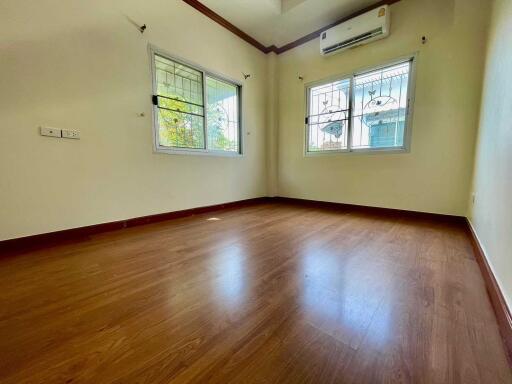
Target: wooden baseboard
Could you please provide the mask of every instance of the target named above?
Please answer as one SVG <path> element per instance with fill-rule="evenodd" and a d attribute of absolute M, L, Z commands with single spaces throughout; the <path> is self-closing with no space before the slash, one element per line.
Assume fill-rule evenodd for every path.
<path fill-rule="evenodd" d="M 466 219 L 469 233 L 475 256 L 479 266 L 485 282 L 487 292 L 490 298 L 498 323 L 501 335 L 503 339 L 509 359 L 509 362 L 512 366 L 512 313 L 506 302 L 503 294 L 498 284 L 494 274 L 488 262 L 488 260 L 473 227 L 468 219 Z"/>
<path fill-rule="evenodd" d="M 256 198 L 214 205 L 128 219 L 47 233 L 0 241 L 0 252 L 13 251 L 17 252 L 49 245 L 85 239 L 89 236 L 100 233 L 125 228 L 184 217 L 225 209 L 229 209 L 262 203 L 274 202 L 299 205 L 348 212 L 364 212 L 370 214 L 385 216 L 417 218 L 448 222 L 465 223 L 465 218 L 456 216 L 375 207 L 303 199 L 284 197 L 261 197 Z"/>
<path fill-rule="evenodd" d="M 274 197 L 272 201 L 289 204 L 294 204 L 327 209 L 345 212 L 357 212 L 383 216 L 400 217 L 415 218 L 420 219 L 433 220 L 445 222 L 451 222 L 463 225 L 465 225 L 466 221 L 465 217 L 459 216 L 441 214 L 406 210 L 359 205 L 342 203 L 332 202 L 285 197 Z"/>
<path fill-rule="evenodd" d="M 40 234 L 18 238 L 0 241 L 0 253 L 15 252 L 23 251 L 40 247 L 85 239 L 92 235 L 104 232 L 158 222 L 190 216 L 198 214 L 227 209 L 231 209 L 268 202 L 270 199 L 266 197 L 262 197 L 238 201 L 171 212 L 140 217 L 105 223 Z"/>

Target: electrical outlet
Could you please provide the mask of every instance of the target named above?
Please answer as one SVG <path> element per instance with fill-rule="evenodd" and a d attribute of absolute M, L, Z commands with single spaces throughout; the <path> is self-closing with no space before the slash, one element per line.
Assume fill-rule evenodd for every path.
<path fill-rule="evenodd" d="M 61 129 L 54 128 L 48 127 L 40 127 L 40 133 L 42 136 L 55 137 L 60 138 L 62 134 L 62 133 Z"/>
<path fill-rule="evenodd" d="M 76 130 L 71 130 L 63 129 L 62 132 L 62 136 L 63 138 L 76 139 L 80 139 L 80 132 Z"/>

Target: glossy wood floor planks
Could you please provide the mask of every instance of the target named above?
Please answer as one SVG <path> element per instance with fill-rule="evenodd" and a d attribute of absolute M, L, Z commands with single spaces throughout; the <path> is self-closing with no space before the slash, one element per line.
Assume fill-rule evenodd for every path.
<path fill-rule="evenodd" d="M 417 218 L 331 211 L 324 209 L 290 204 L 271 203 L 223 211 L 101 234 L 81 242 L 53 246 L 0 258 L 0 383 L 396 383 L 512 383 L 512 377 L 495 318 L 464 227 L 457 224 Z"/>

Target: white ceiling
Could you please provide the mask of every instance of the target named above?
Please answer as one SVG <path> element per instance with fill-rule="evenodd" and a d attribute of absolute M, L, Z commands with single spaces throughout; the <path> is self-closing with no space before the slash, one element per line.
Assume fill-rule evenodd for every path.
<path fill-rule="evenodd" d="M 378 0 L 201 0 L 202 3 L 263 44 L 267 46 L 274 44 L 278 47 L 295 40 L 305 35 L 321 28 L 341 18 L 378 2 Z"/>

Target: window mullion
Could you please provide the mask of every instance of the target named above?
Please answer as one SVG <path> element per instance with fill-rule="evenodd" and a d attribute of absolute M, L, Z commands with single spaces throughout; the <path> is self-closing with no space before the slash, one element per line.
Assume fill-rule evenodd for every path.
<path fill-rule="evenodd" d="M 355 79 L 354 75 L 352 75 L 350 81 L 349 95 L 350 99 L 349 102 L 349 111 L 348 115 L 349 119 L 348 126 L 348 130 L 347 135 L 348 133 L 347 142 L 347 149 L 348 151 L 352 151 L 352 137 L 353 121 L 353 117 L 355 101 L 355 86 L 354 88 Z"/>
<path fill-rule="evenodd" d="M 243 135 L 242 108 L 242 103 L 241 86 L 236 85 L 237 95 L 237 118 L 238 124 L 237 128 L 238 132 L 238 153 L 241 154 L 243 153 L 243 144 L 242 140 L 244 139 Z"/>
<path fill-rule="evenodd" d="M 309 142 L 310 132 L 309 120 L 310 112 L 310 100 L 311 94 L 310 96 L 311 91 L 311 87 L 307 87 L 306 90 L 306 116 L 304 120 L 305 126 L 305 139 L 304 137 L 305 143 L 305 148 L 306 154 L 310 152 Z"/>
<path fill-rule="evenodd" d="M 206 74 L 203 70 L 202 74 L 203 80 L 202 84 L 203 90 L 203 121 L 204 143 L 204 149 L 208 151 L 208 137 L 207 116 L 207 106 L 208 100 L 207 95 L 206 78 Z"/>

